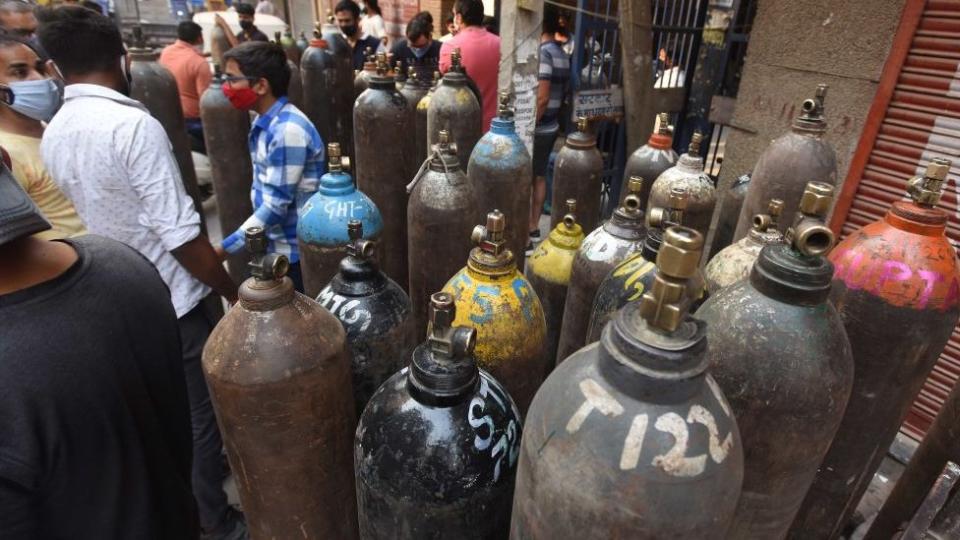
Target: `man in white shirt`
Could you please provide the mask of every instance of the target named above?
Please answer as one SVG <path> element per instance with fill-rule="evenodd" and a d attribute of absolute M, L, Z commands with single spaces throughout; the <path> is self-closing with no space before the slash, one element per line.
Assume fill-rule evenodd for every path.
<path fill-rule="evenodd" d="M 47 127 L 40 146 L 43 161 L 54 180 L 74 204 L 89 231 L 127 243 L 154 264 L 168 288 L 179 322 L 194 441 L 192 484 L 206 538 L 243 538 L 246 533 L 241 517 L 228 506 L 222 487 L 221 442 L 200 363 L 202 348 L 213 325 L 201 302 L 212 289 L 233 303 L 238 291 L 219 261 L 209 241 L 200 231 L 200 218 L 184 188 L 169 141 L 160 123 L 138 102 L 129 98 L 129 61 L 117 27 L 105 17 L 85 8 L 67 6 L 43 13 L 39 32 L 40 40 L 66 81 L 65 103 Z"/>

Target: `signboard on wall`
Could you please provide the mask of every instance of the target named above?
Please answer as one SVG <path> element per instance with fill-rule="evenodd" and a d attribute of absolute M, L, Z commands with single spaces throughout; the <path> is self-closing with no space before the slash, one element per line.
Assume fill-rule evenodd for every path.
<path fill-rule="evenodd" d="M 593 119 L 615 119 L 622 118 L 624 114 L 623 92 L 621 87 L 614 85 L 608 88 L 581 91 L 574 94 L 572 116 L 574 120 L 581 116 Z"/>

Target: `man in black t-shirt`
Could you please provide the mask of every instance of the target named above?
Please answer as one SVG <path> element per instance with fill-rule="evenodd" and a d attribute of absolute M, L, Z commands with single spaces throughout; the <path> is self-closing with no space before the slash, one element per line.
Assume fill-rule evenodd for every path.
<path fill-rule="evenodd" d="M 167 288 L 152 265 L 135 250 L 115 241 L 93 236 L 54 242 L 40 240 L 31 235 L 50 227 L 4 165 L 0 167 L 0 311 L 0 538 L 7 540 L 32 539 L 196 539 L 200 530 L 190 483 L 192 445 L 191 424 L 177 320 Z"/>
<path fill-rule="evenodd" d="M 438 70 L 441 42 L 432 39 L 433 26 L 432 17 L 429 12 L 425 11 L 415 15 L 407 25 L 405 33 L 406 39 L 398 42 L 391 51 L 392 59 L 391 65 L 397 61 L 401 61 L 401 68 L 406 72 L 409 66 L 414 66 L 418 78 L 428 82 L 432 81 L 433 72 Z"/>

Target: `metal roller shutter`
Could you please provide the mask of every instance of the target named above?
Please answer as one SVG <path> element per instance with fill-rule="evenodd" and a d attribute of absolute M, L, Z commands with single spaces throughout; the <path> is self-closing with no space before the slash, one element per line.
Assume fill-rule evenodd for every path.
<path fill-rule="evenodd" d="M 867 121 L 831 223 L 832 227 L 844 236 L 866 224 L 881 218 L 892 202 L 904 198 L 906 179 L 924 170 L 931 158 L 941 156 L 954 160 L 950 178 L 941 205 L 950 215 L 948 235 L 955 245 L 960 245 L 960 206 L 958 200 L 957 182 L 960 177 L 960 1 L 908 0 Z M 958 328 L 912 407 L 901 429 L 906 434 L 919 440 L 928 428 L 950 390 L 960 376 L 960 328 Z"/>

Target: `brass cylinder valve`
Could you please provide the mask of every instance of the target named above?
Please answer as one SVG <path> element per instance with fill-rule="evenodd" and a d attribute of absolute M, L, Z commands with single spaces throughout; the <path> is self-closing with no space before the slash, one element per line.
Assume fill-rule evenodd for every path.
<path fill-rule="evenodd" d="M 589 128 L 589 121 L 587 117 L 583 116 L 578 116 L 576 123 L 577 130 L 583 133 L 587 133 Z"/>
<path fill-rule="evenodd" d="M 450 67 L 450 71 L 461 72 L 462 70 L 462 66 L 461 62 L 462 58 L 461 53 L 461 49 L 458 47 L 451 52 L 451 57 L 450 61 L 451 63 Z"/>
<path fill-rule="evenodd" d="M 694 299 L 691 294 L 690 280 L 696 276 L 703 248 L 703 236 L 696 230 L 680 226 L 672 226 L 665 231 L 663 241 L 656 259 L 657 271 L 651 289 L 644 294 L 641 300 L 640 314 L 651 327 L 666 332 L 673 332 L 680 326 Z"/>
<path fill-rule="evenodd" d="M 660 112 L 662 113 L 658 113 L 658 126 L 657 133 L 661 135 L 670 135 L 669 114 L 665 112 Z"/>
<path fill-rule="evenodd" d="M 644 181 L 640 176 L 633 176 L 628 180 L 627 187 L 627 195 L 624 199 L 621 206 L 617 208 L 616 213 L 623 217 L 630 219 L 639 219 L 642 212 L 639 195 Z"/>
<path fill-rule="evenodd" d="M 668 199 L 668 207 L 664 208 L 656 207 L 649 210 L 647 217 L 647 223 L 649 227 L 661 229 L 665 229 L 671 226 L 682 225 L 683 218 L 683 214 L 687 206 L 689 194 L 683 187 L 672 187 Z"/>
<path fill-rule="evenodd" d="M 505 250 L 506 244 L 504 237 L 505 221 L 504 215 L 500 211 L 496 209 L 487 214 L 486 225 L 477 225 L 473 230 L 471 236 L 472 241 L 484 252 L 494 255 L 499 255 Z"/>
<path fill-rule="evenodd" d="M 795 251 L 807 256 L 818 256 L 825 255 L 833 246 L 835 238 L 834 234 L 824 223 L 833 201 L 834 186 L 820 182 L 808 182 L 803 193 L 793 225 L 786 231 L 785 241 L 792 246 Z"/>
<path fill-rule="evenodd" d="M 431 330 L 428 339 L 429 347 L 434 354 L 447 358 L 453 358 L 472 354 L 476 343 L 476 329 L 462 326 L 456 327 L 452 326 L 456 313 L 455 303 L 451 293 L 438 292 L 431 295 L 431 301 L 429 310 L 430 326 Z"/>
<path fill-rule="evenodd" d="M 801 118 L 808 120 L 819 120 L 823 117 L 825 98 L 828 88 L 828 84 L 818 84 L 814 98 L 805 100 L 801 106 L 802 111 Z"/>
<path fill-rule="evenodd" d="M 368 259 L 373 256 L 376 248 L 376 242 L 371 240 L 363 239 L 363 228 L 362 221 L 358 220 L 350 220 L 347 225 L 348 229 L 349 242 L 346 246 L 346 250 L 349 256 L 362 259 Z"/>
<path fill-rule="evenodd" d="M 767 214 L 758 214 L 753 217 L 753 230 L 760 232 L 764 232 L 778 227 L 779 218 L 782 213 L 784 206 L 784 202 L 780 199 L 773 198 L 769 201 Z"/>
<path fill-rule="evenodd" d="M 947 179 L 952 162 L 946 158 L 934 158 L 928 165 L 923 175 L 915 177 L 909 180 L 907 184 L 907 193 L 916 204 L 927 207 L 933 207 L 938 204 L 942 195 L 943 184 Z"/>
<path fill-rule="evenodd" d="M 350 170 L 350 162 L 349 157 L 343 156 L 340 144 L 336 142 L 332 142 L 327 145 L 328 168 L 329 172 L 342 172 Z"/>
<path fill-rule="evenodd" d="M 501 92 L 499 96 L 498 117 L 505 119 L 509 119 L 514 117 L 514 113 L 513 109 L 510 105 L 510 94 L 507 92 Z"/>
<path fill-rule="evenodd" d="M 278 281 L 285 276 L 289 268 L 289 261 L 286 256 L 273 253 L 267 254 L 268 241 L 264 229 L 260 227 L 248 227 L 245 232 L 245 245 L 247 250 L 251 255 L 251 259 L 248 265 L 251 275 L 258 281 Z"/>
<path fill-rule="evenodd" d="M 567 212 L 563 218 L 563 222 L 564 226 L 568 229 L 572 229 L 576 224 L 576 219 L 575 215 L 576 211 L 576 200 L 572 198 L 565 200 L 567 208 Z"/>
<path fill-rule="evenodd" d="M 700 151 L 703 138 L 703 134 L 698 130 L 693 133 L 691 140 L 689 144 L 687 153 L 689 157 L 697 158 L 701 157 Z"/>
<path fill-rule="evenodd" d="M 451 142 L 451 133 L 447 130 L 440 130 L 438 134 L 438 142 L 434 145 L 432 149 L 435 153 L 439 153 L 444 155 L 457 154 L 457 146 L 455 142 Z"/>
<path fill-rule="evenodd" d="M 378 52 L 375 56 L 377 74 L 382 77 L 387 75 L 389 71 L 389 66 L 386 53 L 384 52 Z"/>

